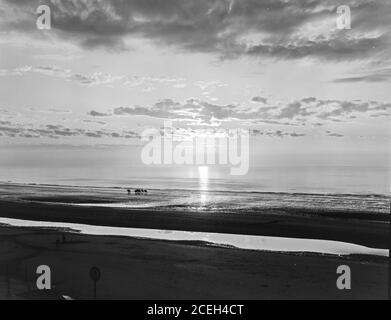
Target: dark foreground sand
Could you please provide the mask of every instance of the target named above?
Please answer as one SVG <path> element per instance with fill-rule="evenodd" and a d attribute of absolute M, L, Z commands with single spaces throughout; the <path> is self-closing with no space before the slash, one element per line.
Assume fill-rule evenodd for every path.
<path fill-rule="evenodd" d="M 102 236 L 91 236 L 67 233 L 66 242 L 57 247 L 55 243 L 64 233 L 59 230 L 17 228 L 2 226 L 0 230 L 0 299 L 59 299 L 63 294 L 76 299 L 91 299 L 93 295 L 93 286 L 89 276 L 89 271 L 92 266 L 99 266 L 103 275 L 98 285 L 98 299 L 387 299 L 388 263 L 384 258 L 372 259 L 363 257 L 345 258 L 315 255 L 297 255 L 243 250 L 228 248 L 209 247 L 201 243 L 185 243 Z M 43 264 L 51 267 L 54 287 L 51 292 L 38 292 L 35 287 L 36 267 Z M 338 291 L 336 285 L 336 268 L 343 264 L 349 265 L 352 270 L 352 291 Z"/>

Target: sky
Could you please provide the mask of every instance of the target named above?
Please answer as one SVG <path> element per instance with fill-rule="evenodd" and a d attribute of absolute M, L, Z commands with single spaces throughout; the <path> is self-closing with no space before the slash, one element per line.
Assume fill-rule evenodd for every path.
<path fill-rule="evenodd" d="M 198 130 L 237 128 L 249 129 L 251 134 L 251 151 L 255 158 L 253 165 L 274 163 L 316 165 L 326 165 L 340 159 L 340 165 L 389 166 L 391 91 L 391 2 L 386 0 L 345 0 L 351 11 L 351 30 L 340 30 L 337 26 L 339 1 L 325 0 L 70 0 L 0 0 L 0 145 L 8 162 L 13 161 L 7 150 L 18 149 L 28 155 L 32 148 L 71 147 L 108 148 L 140 145 L 140 133 L 149 128 L 162 128 L 165 120 L 170 120 L 183 136 L 197 135 Z M 52 25 L 50 30 L 38 30 L 36 9 L 42 3 L 51 8 Z"/>

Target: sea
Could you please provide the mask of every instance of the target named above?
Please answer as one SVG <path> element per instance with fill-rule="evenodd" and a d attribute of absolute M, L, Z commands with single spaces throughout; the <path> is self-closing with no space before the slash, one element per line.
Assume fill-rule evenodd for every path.
<path fill-rule="evenodd" d="M 57 171 L 52 168 L 29 170 L 27 174 L 24 170 L 8 172 L 8 179 L 1 179 L 6 182 L 52 186 L 51 188 L 39 189 L 39 196 L 43 197 L 53 195 L 70 198 L 74 195 L 85 195 L 79 205 L 111 206 L 116 207 L 165 209 L 187 211 L 199 210 L 208 211 L 244 211 L 275 208 L 285 208 L 332 209 L 346 212 L 353 211 L 390 214 L 389 168 L 366 167 L 265 167 L 252 170 L 248 176 L 219 178 L 213 168 L 199 167 L 197 168 L 177 168 L 173 171 L 169 168 L 136 169 L 132 172 L 113 172 L 109 174 L 86 169 L 82 171 L 78 168 Z M 135 196 L 134 191 L 140 188 L 148 190 L 148 195 Z M 134 197 L 128 198 L 127 193 L 129 188 Z M 29 195 L 30 189 L 26 189 L 25 195 Z M 68 187 L 60 190 L 56 186 Z"/>

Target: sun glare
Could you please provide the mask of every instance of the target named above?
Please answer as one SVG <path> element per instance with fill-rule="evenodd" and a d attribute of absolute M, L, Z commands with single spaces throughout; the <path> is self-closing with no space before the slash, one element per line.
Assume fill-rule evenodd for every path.
<path fill-rule="evenodd" d="M 209 168 L 205 166 L 198 168 L 199 182 L 200 186 L 202 190 L 206 190 L 208 189 L 209 177 Z"/>

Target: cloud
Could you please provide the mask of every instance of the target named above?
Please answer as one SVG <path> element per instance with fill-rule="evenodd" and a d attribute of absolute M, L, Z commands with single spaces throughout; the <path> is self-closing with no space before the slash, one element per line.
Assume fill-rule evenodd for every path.
<path fill-rule="evenodd" d="M 56 130 L 61 128 L 63 126 L 57 125 L 46 125 L 47 128 L 51 130 Z"/>
<path fill-rule="evenodd" d="M 146 116 L 158 118 L 177 120 L 184 120 L 202 125 L 203 124 L 211 124 L 214 122 L 219 122 L 233 120 L 247 120 L 260 118 L 267 115 L 267 109 L 259 109 L 255 111 L 241 110 L 237 105 L 218 105 L 197 99 L 188 99 L 182 103 L 174 101 L 170 99 L 166 99 L 158 102 L 151 107 L 151 108 L 138 106 L 132 107 L 120 107 L 114 109 L 113 114 L 119 116 Z"/>
<path fill-rule="evenodd" d="M 134 139 L 139 139 L 140 135 L 133 131 L 126 130 L 117 132 L 108 130 L 93 130 L 81 128 L 68 128 L 61 125 L 54 125 L 50 124 L 36 128 L 32 128 L 26 125 L 14 124 L 10 122 L 2 121 L 0 124 L 0 134 L 5 137 L 14 138 L 34 138 L 38 139 L 43 138 L 55 139 L 64 138 L 78 138 L 83 137 L 99 139 L 100 138 Z"/>
<path fill-rule="evenodd" d="M 18 128 L 7 126 L 0 126 L 0 132 L 4 133 L 6 135 L 12 135 L 12 136 L 19 133 L 20 131 L 20 129 Z"/>
<path fill-rule="evenodd" d="M 384 82 L 390 82 L 391 80 L 391 68 L 386 68 L 381 70 L 377 70 L 354 76 L 335 79 L 333 82 L 336 83 L 354 83 L 365 82 L 369 83 Z"/>
<path fill-rule="evenodd" d="M 72 113 L 72 110 L 58 109 L 51 108 L 53 109 L 49 109 L 48 112 L 60 114 L 68 114 Z"/>
<path fill-rule="evenodd" d="M 87 86 L 104 85 L 109 85 L 113 83 L 122 79 L 122 76 L 114 76 L 106 73 L 98 72 L 86 75 L 81 74 L 77 73 L 72 73 L 71 70 L 56 67 L 52 66 L 25 66 L 20 68 L 8 69 L 4 69 L 0 70 L 0 76 L 21 76 L 25 74 L 33 73 L 53 77 L 58 79 L 62 79 L 66 81 L 75 82 L 81 85 Z"/>
<path fill-rule="evenodd" d="M 94 139 L 104 138 L 109 139 L 125 139 L 138 138 L 139 134 L 135 131 L 118 130 L 110 130 L 106 128 L 107 122 L 96 120 L 119 117 L 149 117 L 161 120 L 168 120 L 177 121 L 180 126 L 184 126 L 190 130 L 203 128 L 222 128 L 227 127 L 256 128 L 262 124 L 262 128 L 273 128 L 269 130 L 264 129 L 251 132 L 254 136 L 277 137 L 282 138 L 286 137 L 299 138 L 309 134 L 308 129 L 303 132 L 305 126 L 316 127 L 326 126 L 334 122 L 345 123 L 353 123 L 365 117 L 375 122 L 374 118 L 390 116 L 391 104 L 386 102 L 353 100 L 354 101 L 332 100 L 324 100 L 313 97 L 306 97 L 289 103 L 277 103 L 267 100 L 267 104 L 261 103 L 234 104 L 220 105 L 193 98 L 182 101 L 176 101 L 172 99 L 165 99 L 157 102 L 151 106 L 127 106 L 117 107 L 107 111 L 99 111 L 93 110 L 86 113 L 90 118 L 81 122 L 101 125 L 101 128 L 81 128 L 67 127 L 56 123 L 43 125 L 42 122 L 22 116 L 11 115 L 6 109 L 1 109 L 3 117 L 0 121 L 0 132 L 2 137 L 69 139 L 78 139 L 82 137 Z M 334 137 L 343 137 L 343 135 L 329 131 L 327 136 Z M 286 130 L 288 126 L 295 126 L 294 131 Z"/>
<path fill-rule="evenodd" d="M 330 137 L 343 138 L 344 136 L 344 135 L 337 133 L 335 133 L 328 131 L 326 132 L 328 137 Z"/>
<path fill-rule="evenodd" d="M 377 59 L 381 62 L 381 57 L 389 57 L 391 4 L 387 1 L 359 0 L 347 0 L 342 4 L 350 6 L 353 16 L 354 27 L 349 32 L 338 30 L 336 25 L 338 1 L 334 0 L 196 0 L 158 0 L 154 1 L 136 0 L 90 0 L 66 1 L 48 0 L 44 2 L 51 7 L 53 15 L 53 30 L 59 38 L 75 42 L 84 48 L 103 48 L 120 51 L 130 49 L 126 40 L 140 38 L 154 42 L 158 46 L 171 46 L 185 51 L 214 53 L 227 58 L 242 56 L 267 57 L 274 59 L 288 59 L 313 58 L 330 61 L 344 61 L 354 59 Z M 13 11 L 17 19 L 12 19 L 6 16 L 0 24 L 1 30 L 37 33 L 30 28 L 35 17 L 32 13 L 41 1 L 35 0 L 4 0 L 7 9 Z"/>
<path fill-rule="evenodd" d="M 267 104 L 268 101 L 267 98 L 258 96 L 257 97 L 253 97 L 251 101 L 256 103 L 260 103 Z"/>
<path fill-rule="evenodd" d="M 112 115 L 108 113 L 104 113 L 98 112 L 94 110 L 91 111 L 86 114 L 93 117 L 108 117 Z"/>
<path fill-rule="evenodd" d="M 238 121 L 249 124 L 254 123 L 260 123 L 280 125 L 298 125 L 309 124 L 313 126 L 321 126 L 326 124 L 319 121 L 344 122 L 350 122 L 357 118 L 358 115 L 387 114 L 391 111 L 391 103 L 372 101 L 365 101 L 321 100 L 313 97 L 303 98 L 303 99 L 286 104 L 274 104 L 268 101 L 266 106 L 263 104 L 254 106 L 232 105 L 220 105 L 214 104 L 198 99 L 189 99 L 182 102 L 178 102 L 171 99 L 167 99 L 160 101 L 149 107 L 139 106 L 114 108 L 112 112 L 100 113 L 93 111 L 89 112 L 90 116 L 94 114 L 101 116 L 143 116 L 164 119 L 187 121 L 187 122 L 200 125 L 220 124 L 227 121 Z"/>
<path fill-rule="evenodd" d="M 202 91 L 212 92 L 220 88 L 229 86 L 227 84 L 220 81 L 197 81 L 195 84 L 195 86 L 199 87 Z"/>
<path fill-rule="evenodd" d="M 103 121 L 96 121 L 90 120 L 86 119 L 88 120 L 83 120 L 83 122 L 87 123 L 91 123 L 103 125 L 106 125 L 107 123 Z"/>
<path fill-rule="evenodd" d="M 277 42 L 273 39 L 267 43 L 246 47 L 246 54 L 253 56 L 267 56 L 287 60 L 315 57 L 321 60 L 341 61 L 348 60 L 355 60 L 365 58 L 369 58 L 375 53 L 373 48 L 377 48 L 381 51 L 388 51 L 389 47 L 390 39 L 384 36 L 354 38 L 346 36 L 333 35 L 333 38 L 324 39 L 320 38 L 314 40 L 302 39 L 294 39 L 288 43 L 281 43 Z"/>
<path fill-rule="evenodd" d="M 252 136 L 257 136 L 276 137 L 281 138 L 288 137 L 295 138 L 299 138 L 307 136 L 307 134 L 305 133 L 289 132 L 285 132 L 281 130 L 274 130 L 263 131 L 258 129 L 254 129 L 250 131 L 250 132 Z"/>
<path fill-rule="evenodd" d="M 154 90 L 156 85 L 170 85 L 177 89 L 181 89 L 187 86 L 187 80 L 183 78 L 158 77 L 140 76 L 129 76 L 124 78 L 123 85 L 131 87 L 143 87 L 144 91 L 148 92 Z"/>
<path fill-rule="evenodd" d="M 161 136 L 167 134 L 171 136 L 174 141 L 189 141 L 195 137 L 212 138 L 228 138 L 234 135 L 240 136 L 247 135 L 254 137 L 284 138 L 300 138 L 308 135 L 305 133 L 290 132 L 279 130 L 271 130 L 249 129 L 238 129 L 210 128 L 191 128 L 175 127 L 165 128 L 163 127 L 158 130 L 146 130 L 147 134 L 144 135 L 144 138 L 154 136 Z"/>
<path fill-rule="evenodd" d="M 375 114 L 372 114 L 371 117 L 374 118 L 384 117 L 388 117 L 391 115 L 388 113 L 379 113 Z"/>
<path fill-rule="evenodd" d="M 380 111 L 386 111 L 391 110 L 391 103 L 383 103 L 372 101 L 368 102 L 356 101 L 325 101 L 319 100 L 316 104 L 322 112 L 318 112 L 317 116 L 319 119 L 323 119 L 336 121 L 340 121 L 342 116 L 343 117 L 349 116 L 353 114 L 362 114 Z"/>
<path fill-rule="evenodd" d="M 309 110 L 303 103 L 299 101 L 300 102 L 294 102 L 283 108 L 281 110 L 280 114 L 276 116 L 278 120 L 279 119 L 289 119 L 291 120 L 299 116 L 304 117 L 312 115 L 316 112 L 312 111 L 307 111 Z"/>
<path fill-rule="evenodd" d="M 0 69 L 0 77 L 11 76 L 22 76 L 26 74 L 36 74 L 43 75 L 76 83 L 83 86 L 112 85 L 118 83 L 124 86 L 135 87 L 143 87 L 149 90 L 153 90 L 156 85 L 171 85 L 176 88 L 184 88 L 187 84 L 187 80 L 183 78 L 157 77 L 141 76 L 135 76 L 113 75 L 108 73 L 98 72 L 88 74 L 74 73 L 70 70 L 52 66 L 25 66 L 11 69 Z"/>

